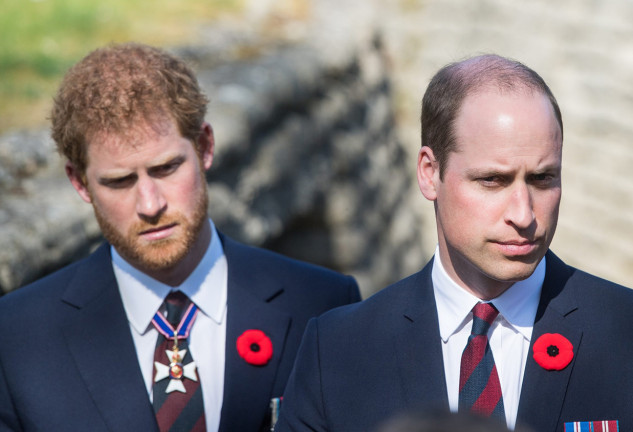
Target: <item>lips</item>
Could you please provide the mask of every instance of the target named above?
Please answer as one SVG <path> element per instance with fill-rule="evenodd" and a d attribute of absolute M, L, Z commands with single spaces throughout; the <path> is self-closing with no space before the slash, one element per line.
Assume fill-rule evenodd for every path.
<path fill-rule="evenodd" d="M 164 225 L 163 225 L 159 227 L 156 227 L 145 230 L 140 232 L 141 235 L 150 233 L 155 232 L 161 231 L 167 229 L 168 229 L 176 225 L 176 223 L 172 223 Z"/>
<path fill-rule="evenodd" d="M 535 240 L 530 241 L 528 240 L 509 240 L 511 241 L 495 242 L 505 255 L 514 256 L 518 256 L 531 254 L 539 248 L 540 243 Z"/>
<path fill-rule="evenodd" d="M 532 244 L 536 244 L 538 242 L 535 240 L 517 240 L 513 241 L 502 241 L 496 242 L 503 245 L 516 246 L 523 246 Z"/>
<path fill-rule="evenodd" d="M 168 237 L 172 235 L 178 223 L 173 223 L 166 224 L 156 227 L 154 227 L 140 231 L 138 235 L 149 240 L 160 240 Z"/>

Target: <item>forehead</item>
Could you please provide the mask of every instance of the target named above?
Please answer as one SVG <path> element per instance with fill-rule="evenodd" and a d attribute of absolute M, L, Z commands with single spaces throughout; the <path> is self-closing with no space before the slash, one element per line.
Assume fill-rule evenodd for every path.
<path fill-rule="evenodd" d="M 501 91 L 494 89 L 487 89 L 467 95 L 460 108 L 454 124 L 454 129 L 456 141 L 456 151 L 461 152 L 472 150 L 481 150 L 480 146 L 510 150 L 520 147 L 527 147 L 534 146 L 548 148 L 556 152 L 561 151 L 562 141 L 562 135 L 551 103 L 548 97 L 540 92 L 523 89 L 516 91 Z"/>
<path fill-rule="evenodd" d="M 131 163 L 144 164 L 150 164 L 156 161 L 160 161 L 169 156 L 193 150 L 193 144 L 181 135 L 173 122 L 167 121 L 155 124 L 143 123 L 121 133 L 102 133 L 94 135 L 88 142 L 86 164 L 87 170 L 91 167 L 124 166 Z"/>

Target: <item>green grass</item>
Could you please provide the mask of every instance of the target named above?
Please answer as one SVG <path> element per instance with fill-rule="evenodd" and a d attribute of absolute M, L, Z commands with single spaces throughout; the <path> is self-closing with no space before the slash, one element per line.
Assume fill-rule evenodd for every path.
<path fill-rule="evenodd" d="M 0 133 L 10 129 L 45 125 L 52 96 L 61 77 L 70 66 L 93 49 L 109 43 L 133 40 L 160 46 L 166 46 L 189 42 L 195 38 L 197 29 L 222 15 L 239 13 L 242 7 L 242 0 L 0 0 Z"/>

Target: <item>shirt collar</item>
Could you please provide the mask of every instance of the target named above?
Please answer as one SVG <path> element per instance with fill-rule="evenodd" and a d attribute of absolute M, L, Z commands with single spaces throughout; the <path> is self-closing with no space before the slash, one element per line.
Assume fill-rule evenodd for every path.
<path fill-rule="evenodd" d="M 212 235 L 211 241 L 201 261 L 191 274 L 181 285 L 174 287 L 161 283 L 135 268 L 122 258 L 113 247 L 111 247 L 112 263 L 126 313 L 131 324 L 139 334 L 145 333 L 150 325 L 152 318 L 163 302 L 169 292 L 179 290 L 188 296 L 198 307 L 201 312 L 213 319 L 216 323 L 220 324 L 224 318 L 227 299 L 227 279 L 228 275 L 226 258 L 216 229 L 213 223 L 209 218 Z"/>
<path fill-rule="evenodd" d="M 432 271 L 432 278 L 435 298 L 438 312 L 441 338 L 445 342 L 467 324 L 467 319 L 472 309 L 480 300 L 453 281 L 444 268 L 440 259 L 439 248 L 436 248 Z M 546 260 L 542 259 L 531 276 L 524 280 L 515 283 L 502 294 L 490 302 L 499 310 L 501 318 L 528 340 L 530 340 L 545 275 Z"/>

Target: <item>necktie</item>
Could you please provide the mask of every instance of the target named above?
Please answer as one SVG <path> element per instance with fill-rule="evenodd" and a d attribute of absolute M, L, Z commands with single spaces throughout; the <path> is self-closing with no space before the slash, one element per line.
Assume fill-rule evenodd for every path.
<path fill-rule="evenodd" d="M 196 314 L 196 308 L 183 292 L 177 291 L 169 294 L 166 298 L 164 303 L 167 314 L 166 319 L 169 324 L 167 326 L 159 311 L 155 316 L 153 322 L 159 332 L 154 358 L 154 371 L 155 381 L 153 387 L 153 405 L 160 431 L 165 432 L 206 431 L 202 391 L 197 376 L 197 371 L 190 352 L 188 348 L 187 337 Z M 179 336 L 175 344 L 173 334 L 175 330 Z"/>
<path fill-rule="evenodd" d="M 460 375 L 459 412 L 469 412 L 505 421 L 505 416 L 501 388 L 497 371 L 487 335 L 490 326 L 498 314 L 498 310 L 490 303 L 478 303 L 473 309 L 473 325 L 470 337 L 462 355 Z"/>

